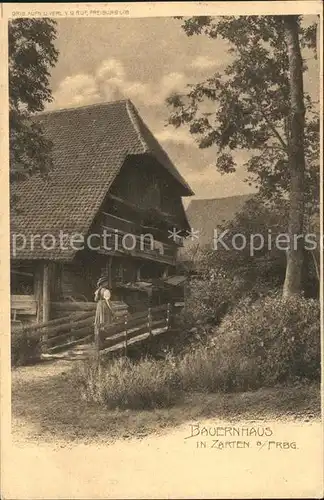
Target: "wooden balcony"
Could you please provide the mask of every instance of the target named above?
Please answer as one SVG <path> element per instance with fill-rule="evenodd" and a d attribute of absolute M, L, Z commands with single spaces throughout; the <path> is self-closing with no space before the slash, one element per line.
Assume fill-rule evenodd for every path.
<path fill-rule="evenodd" d="M 178 246 L 167 244 L 156 239 L 154 237 L 149 231 L 139 233 L 139 230 L 131 232 L 131 226 L 128 226 L 126 231 L 116 227 L 116 224 L 112 225 L 106 225 L 101 223 L 99 232 L 102 236 L 99 253 L 102 253 L 112 255 L 127 255 L 152 260 L 163 263 L 172 265 L 176 264 Z"/>
<path fill-rule="evenodd" d="M 101 223 L 103 227 L 117 229 L 124 232 L 124 233 L 137 234 L 141 232 L 141 225 L 135 222 L 127 220 L 117 216 L 110 214 L 106 212 L 102 212 Z"/>
<path fill-rule="evenodd" d="M 159 232 L 158 228 L 151 227 L 146 227 L 138 223 L 121 218 L 105 212 L 102 212 L 99 224 L 98 233 L 105 235 L 102 239 L 99 252 L 112 255 L 129 255 L 136 257 L 152 260 L 163 263 L 173 265 L 176 263 L 177 255 L 177 251 L 180 245 L 173 242 L 173 244 L 162 241 L 158 238 Z"/>
<path fill-rule="evenodd" d="M 173 240 L 170 240 L 168 230 L 162 230 L 156 227 L 148 225 L 145 225 L 116 216 L 106 212 L 102 212 L 101 220 L 101 224 L 106 227 L 117 229 L 125 233 L 136 234 L 145 234 L 150 233 L 157 240 L 165 243 L 171 246 L 170 243 L 172 241 L 176 246 L 181 247 L 183 246 L 183 238 L 180 236 L 178 236 Z"/>

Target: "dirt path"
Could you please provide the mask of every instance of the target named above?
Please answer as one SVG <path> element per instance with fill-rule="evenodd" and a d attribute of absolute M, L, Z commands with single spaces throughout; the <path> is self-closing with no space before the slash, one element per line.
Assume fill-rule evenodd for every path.
<path fill-rule="evenodd" d="M 322 456 L 322 427 L 314 412 L 318 412 L 318 387 L 274 389 L 234 395 L 191 395 L 177 407 L 146 412 L 108 411 L 104 408 L 90 406 L 80 400 L 77 391 L 71 388 L 69 372 L 73 363 L 61 360 L 15 370 L 12 376 L 13 446 L 4 459 L 4 498 L 230 498 L 259 497 L 263 495 L 296 498 L 301 497 L 320 497 Z M 224 427 L 236 427 L 242 433 L 242 428 L 271 428 L 272 436 L 260 438 L 256 436 L 224 437 Z M 230 444 L 220 448 L 214 444 L 215 436 L 206 435 L 203 427 L 210 429 L 220 428 L 218 441 L 247 442 L 242 448 Z M 290 443 L 288 450 L 270 443 Z M 197 422 L 201 432 L 197 437 Z"/>
<path fill-rule="evenodd" d="M 71 383 L 71 372 L 75 366 L 76 361 L 52 360 L 34 366 L 18 368 L 12 372 L 12 421 L 13 439 L 15 443 L 24 445 L 25 442 L 46 443 L 50 442 L 57 447 L 69 446 L 76 443 L 108 443 L 120 438 L 128 438 L 135 436 L 141 438 L 149 434 L 162 432 L 167 428 L 172 429 L 186 422 L 204 418 L 216 418 L 234 421 L 252 419 L 284 419 L 308 421 L 320 416 L 320 401 L 318 385 L 304 386 L 296 386 L 261 390 L 252 392 L 231 394 L 187 394 L 175 407 L 143 411 L 108 411 L 105 406 L 92 405 L 81 400 L 78 388 Z"/>

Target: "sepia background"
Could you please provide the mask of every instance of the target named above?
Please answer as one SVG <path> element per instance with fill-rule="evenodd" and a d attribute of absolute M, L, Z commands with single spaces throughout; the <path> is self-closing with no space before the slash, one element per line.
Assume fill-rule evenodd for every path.
<path fill-rule="evenodd" d="M 173 92 L 184 92 L 188 84 L 194 84 L 204 80 L 218 71 L 222 72 L 231 61 L 227 43 L 221 39 L 211 39 L 206 36 L 187 36 L 181 27 L 182 21 L 177 18 L 160 18 L 112 19 L 58 19 L 56 46 L 60 54 L 58 62 L 52 72 L 51 82 L 54 100 L 47 109 L 55 109 L 84 105 L 127 98 L 131 99 L 152 132 L 165 149 L 193 190 L 197 198 L 216 198 L 254 192 L 245 181 L 246 173 L 242 165 L 233 175 L 221 175 L 215 167 L 217 148 L 199 149 L 188 129 L 184 127 L 176 129 L 171 125 L 167 126 L 167 120 L 170 112 L 165 101 Z M 319 100 L 319 60 L 313 58 L 310 50 L 305 49 L 304 56 L 309 67 L 305 81 L 305 89 L 314 101 Z M 249 151 L 241 151 L 234 154 L 239 164 L 243 164 L 249 157 Z M 305 17 L 305 24 L 314 22 L 315 16 Z"/>
<path fill-rule="evenodd" d="M 247 425 L 270 425 L 277 441 L 297 443 L 297 450 L 231 450 L 197 449 L 196 442 L 185 439 L 191 431 L 189 425 L 185 425 L 165 436 L 159 435 L 146 440 L 119 439 L 111 446 L 104 442 L 95 444 L 85 441 L 67 445 L 58 439 L 56 444 L 27 442 L 22 446 L 12 446 L 10 431 L 10 386 L 9 263 L 8 173 L 1 169 L 1 182 L 3 187 L 1 213 L 1 293 L 0 300 L 2 316 L 1 377 L 1 480 L 2 495 L 5 499 L 54 498 L 284 498 L 321 498 L 323 491 L 323 426 L 321 421 L 250 421 Z M 248 194 L 253 191 L 244 180 L 246 173 L 242 167 L 233 175 L 221 175 L 214 167 L 216 150 L 212 148 L 200 150 L 184 127 L 176 130 L 171 126 L 165 127 L 168 116 L 165 99 L 172 91 L 181 91 L 187 83 L 195 83 L 228 63 L 226 48 L 220 41 L 210 41 L 204 37 L 187 37 L 180 29 L 180 21 L 172 18 L 156 17 L 145 19 L 145 15 L 152 16 L 152 9 L 142 4 L 143 16 L 132 19 L 58 19 L 58 38 L 56 43 L 61 55 L 51 77 L 54 101 L 47 109 L 57 109 L 91 104 L 128 97 L 134 102 L 144 120 L 170 156 L 195 193 L 196 199 Z M 318 76 L 322 60 L 321 56 L 317 61 L 310 59 L 308 77 L 304 85 L 315 101 L 320 97 Z M 7 100 L 6 88 L 2 85 L 2 132 L 7 126 L 6 118 Z M 302 10 L 312 9 L 311 14 L 320 12 L 319 4 L 293 2 L 294 8 Z M 182 14 L 169 4 L 156 9 L 156 16 Z M 212 419 L 201 422 L 203 426 L 234 425 L 232 421 L 221 421 Z M 235 4 L 235 14 L 243 13 L 252 6 Z M 237 154 L 238 163 L 242 164 L 248 157 L 248 151 Z M 223 4 L 223 10 L 217 11 L 217 7 L 208 7 L 215 13 L 229 13 L 229 6 Z M 279 9 L 279 3 L 267 1 L 266 10 Z M 8 161 L 8 149 L 6 141 L 2 146 L 3 158 Z M 1 58 L 6 61 L 6 52 L 2 48 Z M 4 15 L 10 18 L 11 5 Z M 4 41 L 7 33 L 2 21 Z M 248 410 L 249 401 L 245 399 L 244 404 Z M 118 422 L 118 410 L 113 418 Z M 2 77 L 6 76 L 3 64 Z"/>

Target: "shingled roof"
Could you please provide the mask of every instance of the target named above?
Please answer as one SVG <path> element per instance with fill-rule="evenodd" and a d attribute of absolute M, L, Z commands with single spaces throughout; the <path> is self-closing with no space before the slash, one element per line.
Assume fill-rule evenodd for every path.
<path fill-rule="evenodd" d="M 190 188 L 142 120 L 133 104 L 128 100 L 119 101 L 41 113 L 33 119 L 41 124 L 46 135 L 53 143 L 53 167 L 46 180 L 37 174 L 26 180 L 18 183 L 14 189 L 18 196 L 20 212 L 12 215 L 11 230 L 17 233 L 23 233 L 27 238 L 32 234 L 44 234 L 49 233 L 57 237 L 59 231 L 86 234 L 108 191 L 121 168 L 127 156 L 147 154 L 155 157 L 161 166 L 168 170 L 178 183 L 184 196 L 193 194 Z M 50 252 L 35 245 L 32 252 L 29 246 L 16 252 L 15 258 L 24 259 L 60 259 L 69 260 L 74 257 L 75 251 L 56 249 Z"/>

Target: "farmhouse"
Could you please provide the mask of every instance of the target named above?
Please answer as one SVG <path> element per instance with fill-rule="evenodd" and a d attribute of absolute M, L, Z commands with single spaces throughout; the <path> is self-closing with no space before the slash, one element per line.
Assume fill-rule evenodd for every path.
<path fill-rule="evenodd" d="M 34 118 L 42 126 L 47 138 L 53 142 L 53 167 L 47 175 L 36 174 L 12 187 L 18 201 L 11 219 L 11 305 L 14 318 L 41 322 L 55 317 L 68 301 L 81 302 L 92 301 L 97 278 L 103 273 L 108 275 L 114 300 L 124 301 L 133 310 L 144 307 L 151 301 L 158 303 L 168 300 L 173 291 L 182 285 L 183 277 L 177 275 L 177 252 L 190 228 L 182 203 L 182 196 L 191 196 L 192 191 L 142 120 L 133 104 L 127 100 L 41 113 Z M 169 229 L 177 231 L 177 237 L 170 238 Z"/>

